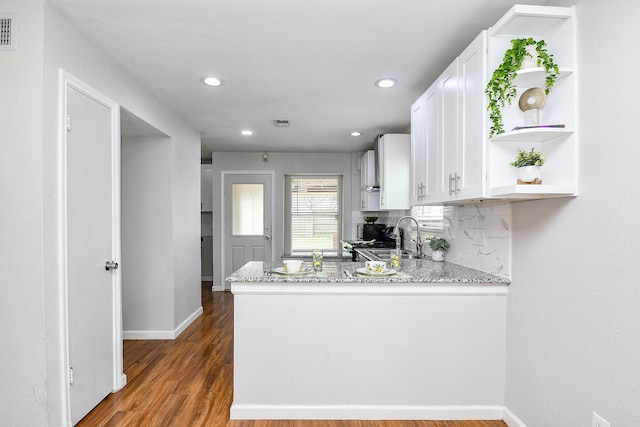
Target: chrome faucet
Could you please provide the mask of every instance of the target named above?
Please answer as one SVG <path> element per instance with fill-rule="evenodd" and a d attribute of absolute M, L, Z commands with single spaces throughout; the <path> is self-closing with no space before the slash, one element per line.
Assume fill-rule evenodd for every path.
<path fill-rule="evenodd" d="M 410 216 L 402 216 L 397 222 L 393 230 L 393 236 L 395 236 L 397 242 L 400 240 L 399 225 L 402 220 L 406 219 L 410 219 L 414 221 L 416 225 L 417 233 L 416 240 L 412 240 L 416 245 L 416 252 L 418 256 L 422 256 L 422 249 L 423 243 L 420 232 L 419 226 L 419 222 L 414 217 Z"/>

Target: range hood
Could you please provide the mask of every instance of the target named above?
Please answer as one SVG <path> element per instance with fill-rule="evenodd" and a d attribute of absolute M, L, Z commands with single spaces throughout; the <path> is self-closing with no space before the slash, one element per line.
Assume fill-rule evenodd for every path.
<path fill-rule="evenodd" d="M 369 192 L 379 191 L 379 163 L 377 146 L 379 137 L 376 137 L 374 141 L 374 149 L 366 151 L 363 157 L 364 165 L 363 163 L 362 191 Z"/>
<path fill-rule="evenodd" d="M 375 169 L 374 167 L 375 175 L 375 181 L 374 188 L 379 190 L 380 186 L 380 161 L 379 146 L 379 142 L 380 138 L 384 135 L 377 135 L 374 139 L 375 164 Z"/>

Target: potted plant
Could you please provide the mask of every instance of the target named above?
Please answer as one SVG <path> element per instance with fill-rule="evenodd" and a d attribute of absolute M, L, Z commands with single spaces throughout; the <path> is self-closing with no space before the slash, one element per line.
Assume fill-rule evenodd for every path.
<path fill-rule="evenodd" d="M 450 249 L 450 244 L 445 238 L 435 237 L 428 238 L 428 243 L 432 251 L 432 261 L 444 261 L 444 253 Z"/>
<path fill-rule="evenodd" d="M 510 165 L 517 168 L 518 176 L 518 184 L 542 184 L 541 173 L 541 166 L 545 163 L 546 157 L 534 147 L 527 151 L 519 149 L 515 159 Z"/>
<path fill-rule="evenodd" d="M 549 54 L 544 40 L 537 41 L 532 38 L 511 39 L 512 47 L 505 52 L 502 64 L 497 67 L 484 90 L 488 97 L 488 109 L 492 125 L 490 129 L 489 138 L 504 132 L 501 110 L 506 104 L 510 105 L 518 92 L 512 83 L 526 58 L 534 60 L 537 65 L 545 68 L 545 93 L 548 95 L 556 80 L 559 73 L 559 68 L 553 59 L 553 55 Z M 531 48 L 535 45 L 535 51 Z"/>

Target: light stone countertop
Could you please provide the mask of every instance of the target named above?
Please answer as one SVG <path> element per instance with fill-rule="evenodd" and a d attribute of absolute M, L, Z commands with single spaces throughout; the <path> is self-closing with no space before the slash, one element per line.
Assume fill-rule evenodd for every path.
<path fill-rule="evenodd" d="M 357 274 L 355 269 L 365 267 L 364 262 L 324 262 L 323 271 L 293 276 L 278 274 L 272 270 L 282 267 L 282 263 L 269 263 L 258 261 L 251 261 L 226 278 L 227 282 L 237 283 L 241 282 L 282 283 L 292 284 L 297 283 L 317 284 L 322 283 L 418 283 L 493 285 L 507 285 L 511 283 L 509 279 L 447 262 L 435 262 L 428 259 L 420 259 L 416 260 L 402 260 L 401 268 L 399 273 L 391 276 L 374 277 Z M 311 267 L 310 263 L 305 262 L 303 267 Z"/>

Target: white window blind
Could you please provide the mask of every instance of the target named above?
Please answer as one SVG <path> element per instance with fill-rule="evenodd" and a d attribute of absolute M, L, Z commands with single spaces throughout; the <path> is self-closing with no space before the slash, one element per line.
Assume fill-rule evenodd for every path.
<path fill-rule="evenodd" d="M 412 209 L 411 215 L 418 220 L 421 229 L 431 232 L 438 233 L 442 233 L 443 227 L 443 206 L 413 206 Z"/>
<path fill-rule="evenodd" d="M 313 176 L 309 177 L 289 176 L 287 180 L 289 209 L 287 217 L 289 252 L 295 255 L 309 254 L 315 249 L 320 249 L 329 254 L 337 254 L 340 246 L 341 216 L 341 176 Z"/>

